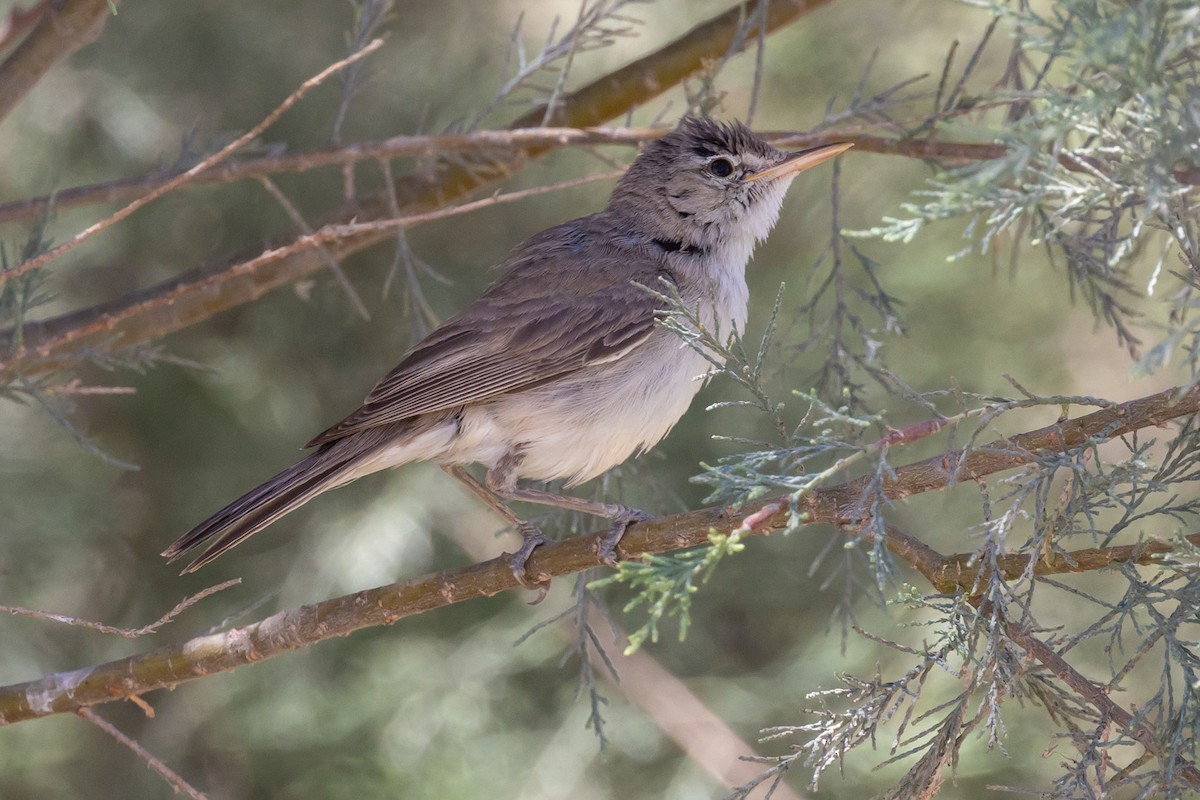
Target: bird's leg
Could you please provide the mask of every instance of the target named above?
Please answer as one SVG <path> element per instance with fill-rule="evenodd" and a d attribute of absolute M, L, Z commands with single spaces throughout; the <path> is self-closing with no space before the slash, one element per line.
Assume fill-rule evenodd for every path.
<path fill-rule="evenodd" d="M 521 459 L 520 454 L 510 453 L 499 460 L 495 466 L 488 471 L 486 478 L 487 490 L 507 500 L 518 500 L 546 505 L 584 513 L 610 520 L 613 524 L 609 532 L 599 543 L 598 554 L 603 561 L 610 566 L 616 567 L 615 549 L 630 523 L 652 519 L 650 514 L 622 505 L 605 503 L 517 486 L 517 469 Z"/>
<path fill-rule="evenodd" d="M 440 467 L 448 474 L 457 479 L 489 507 L 504 519 L 521 535 L 523 542 L 521 549 L 508 557 L 515 578 L 525 588 L 539 592 L 539 597 L 532 603 L 537 604 L 544 598 L 548 590 L 548 582 L 536 582 L 530 581 L 525 569 L 525 564 L 534 549 L 547 541 L 537 527 L 521 519 L 504 503 L 502 498 L 481 483 L 462 465 L 444 465 Z"/>

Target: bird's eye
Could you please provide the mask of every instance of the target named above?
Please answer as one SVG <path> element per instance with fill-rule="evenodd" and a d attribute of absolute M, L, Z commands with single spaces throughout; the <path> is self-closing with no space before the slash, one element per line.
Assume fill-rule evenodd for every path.
<path fill-rule="evenodd" d="M 732 174 L 733 170 L 733 165 L 728 159 L 722 158 L 718 158 L 709 163 L 708 168 L 713 175 L 724 178 Z"/>

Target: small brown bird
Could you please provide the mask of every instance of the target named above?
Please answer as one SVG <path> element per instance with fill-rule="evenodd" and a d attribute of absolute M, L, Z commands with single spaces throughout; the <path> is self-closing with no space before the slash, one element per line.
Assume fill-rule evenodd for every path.
<path fill-rule="evenodd" d="M 524 565 L 533 549 L 545 541 L 538 529 L 518 518 L 503 501 L 519 500 L 597 515 L 613 522 L 599 555 L 612 562 L 616 545 L 630 523 L 650 517 L 641 511 L 520 486 L 517 479 L 564 480 L 570 487 L 597 476 L 661 440 L 688 408 L 710 366 L 705 357 L 657 322 L 667 305 L 648 289 L 668 284 L 708 328 L 726 334 L 744 329 L 749 298 L 744 269 L 754 249 L 776 222 L 787 187 L 798 172 L 842 154 L 850 144 L 833 144 L 791 154 L 777 150 L 740 123 L 721 124 L 706 118 L 686 117 L 675 130 L 646 147 L 619 182 L 604 210 L 549 228 L 517 246 L 499 266 L 504 273 L 480 298 L 420 341 L 370 393 L 361 408 L 307 443 L 313 453 L 212 515 L 162 553 L 172 561 L 200 547 L 206 548 L 184 571 L 192 572 L 319 494 L 378 470 L 420 460 L 432 461 L 460 480 L 519 531 L 524 545 L 509 558 L 515 575 L 524 583 Z M 487 467 L 486 483 L 480 483 L 465 470 L 470 463 Z"/>

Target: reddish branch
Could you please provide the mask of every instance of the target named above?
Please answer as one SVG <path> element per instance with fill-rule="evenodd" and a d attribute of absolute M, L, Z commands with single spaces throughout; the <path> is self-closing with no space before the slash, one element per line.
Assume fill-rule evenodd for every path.
<path fill-rule="evenodd" d="M 384 625 L 443 606 L 494 595 L 518 586 L 506 560 L 500 558 L 281 612 L 253 624 L 119 660 L 0 689 L 0 724 L 8 724 L 137 695 L 232 669 L 367 627 Z M 892 502 L 1027 464 L 1046 451 L 1060 452 L 1200 412 L 1200 388 L 1170 390 L 994 442 L 966 453 L 960 450 L 898 468 L 881 493 Z M 628 559 L 706 545 L 712 530 L 728 532 L 740 526 L 744 518 L 772 505 L 778 508 L 754 532 L 767 533 L 788 527 L 788 497 L 758 501 L 734 514 L 724 508 L 708 508 L 633 525 L 621 543 L 621 557 Z M 858 509 L 868 482 L 861 479 L 814 491 L 798 502 L 809 523 L 830 523 L 851 532 L 862 520 Z M 533 573 L 556 578 L 600 565 L 595 548 L 603 533 L 571 538 L 536 550 L 528 566 Z M 888 545 L 926 576 L 938 574 L 933 559 L 949 564 L 965 559 L 964 555 L 943 559 L 926 546 L 899 537 Z M 1110 558 L 1089 560 L 1093 568 L 1141 557 L 1144 548 L 1114 548 Z M 1078 571 L 1084 561 L 1076 561 L 1062 571 Z M 1042 569 L 1052 571 L 1052 561 Z"/>

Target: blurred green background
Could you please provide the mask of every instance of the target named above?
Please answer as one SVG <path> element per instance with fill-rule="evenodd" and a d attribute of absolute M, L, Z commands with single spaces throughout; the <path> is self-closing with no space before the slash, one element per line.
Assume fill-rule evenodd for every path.
<path fill-rule="evenodd" d="M 380 296 L 393 251 L 381 245 L 344 263 L 372 316 L 364 322 L 327 271 L 166 339 L 166 352 L 203 368 L 167 363 L 144 371 L 87 369 L 85 381 L 135 388 L 136 393 L 82 398 L 72 419 L 100 448 L 141 469 L 123 472 L 84 450 L 36 406 L 0 403 L 0 602 L 136 627 L 154 619 L 184 596 L 235 575 L 244 583 L 201 603 L 151 639 L 131 641 L 21 618 L 0 617 L 0 683 L 7 684 L 119 657 L 190 636 L 235 615 L 245 623 L 280 609 L 472 561 L 463 542 L 492 555 L 513 546 L 497 520 L 431 465 L 414 465 L 325 495 L 197 575 L 182 578 L 156 554 L 190 525 L 296 458 L 298 445 L 349 411 L 413 340 L 401 290 Z M 215 798 L 694 798 L 720 795 L 720 787 L 607 682 L 607 750 L 589 733 L 568 638 L 552 627 L 513 647 L 522 632 L 569 606 L 571 581 L 562 580 L 542 607 L 515 593 L 438 611 L 147 697 L 158 713 L 153 720 L 128 703 L 98 711 Z M 0 200 L 9 201 L 75 185 L 135 175 L 174 163 L 183 149 L 208 150 L 251 127 L 298 84 L 343 54 L 352 6 L 313 0 L 124 4 L 98 41 L 48 75 L 0 129 Z M 945 258 L 963 247 L 960 223 L 946 223 L 905 246 L 866 242 L 889 292 L 901 299 L 909 337 L 887 341 L 889 365 L 919 391 L 957 384 L 973 392 L 1009 392 L 1005 372 L 1044 393 L 1083 392 L 1120 399 L 1147 394 L 1167 379 L 1127 386 L 1128 358 L 1085 309 L 1071 307 L 1066 281 L 1032 252 L 1013 276 L 1004 260 Z M 858 623 L 887 631 L 907 612 L 884 612 L 838 578 L 824 592 L 808 567 L 832 533 L 818 528 L 793 537 L 755 540 L 697 595 L 688 640 L 668 636 L 647 650 L 750 742 L 765 726 L 804 722 L 805 693 L 833 685 L 837 672 L 888 673 L 893 654 L 842 630 L 829 611 L 846 590 L 853 593 Z M 343 141 L 440 130 L 486 105 L 501 82 L 507 39 L 521 14 L 526 45 L 536 50 L 557 15 L 572 22 L 577 3 L 536 0 L 479 2 L 397 2 L 385 48 L 369 62 L 370 79 L 349 109 Z M 865 4 L 843 0 L 811 14 L 769 38 L 756 128 L 802 130 L 819 123 L 831 96 L 845 104 L 874 54 L 869 90 L 924 72 L 931 89 L 951 40 L 977 41 L 987 14 L 959 3 L 913 0 Z M 292 233 L 292 222 L 257 182 L 177 191 L 92 240 L 54 268 L 50 313 L 83 307 Z M 114 741 L 70 715 L 0 729 L 0 798 L 168 797 L 172 790 Z M 416 228 L 408 234 L 413 251 L 454 283 L 424 282 L 431 304 L 443 317 L 471 300 L 490 279 L 486 268 L 528 234 L 603 205 L 610 183 L 572 189 Z M 784 362 L 804 326 L 791 316 L 829 239 L 830 170 L 821 168 L 796 180 L 776 231 L 751 264 L 752 339 L 785 280 L 777 397 L 801 383 L 817 361 Z M 740 394 L 718 379 L 656 452 L 640 459 L 640 478 L 613 485 L 623 502 L 660 514 L 700 505 L 704 492 L 687 479 L 732 446 L 710 436 L 762 434 L 761 422 L 747 412 L 703 408 Z M 1039 710 L 1013 706 L 1006 712 L 1008 758 L 973 741 L 947 797 L 991 797 L 987 784 L 1045 785 L 1046 721 Z M 918 161 L 852 152 L 843 165 L 840 214 L 846 228 L 871 227 L 930 174 Z M 640 35 L 577 59 L 568 89 L 652 50 L 727 7 L 727 2 L 663 1 L 632 7 Z M 978 496 L 963 488 L 914 500 L 907 511 L 925 523 L 913 532 L 947 553 L 970 549 L 960 532 L 978 513 Z M 336 80 L 318 89 L 265 134 L 265 142 L 300 149 L 327 145 L 339 96 Z M 885 788 L 902 768 L 871 771 L 883 752 L 851 756 L 843 778 L 828 774 L 816 796 L 860 798 Z M 340 205 L 341 175 L 329 168 L 277 181 L 311 221 Z M 608 168 L 590 153 L 561 151 L 532 165 L 509 185 L 532 186 Z M 721 72 L 722 117 L 745 116 L 755 60 L 748 52 Z M 676 118 L 687 105 L 677 89 L 637 111 L 635 125 Z M 55 217 L 50 234 L 59 242 L 106 213 L 97 205 Z M 27 234 L 18 224 L 0 229 L 11 254 Z M 362 186 L 377 186 L 378 170 L 362 165 Z M 501 126 L 519 111 L 500 110 L 487 124 Z M 625 164 L 629 148 L 603 151 Z M 608 598 L 619 620 L 623 595 Z M 916 410 L 889 406 L 901 421 Z M 806 794 L 806 774 L 789 781 Z"/>

